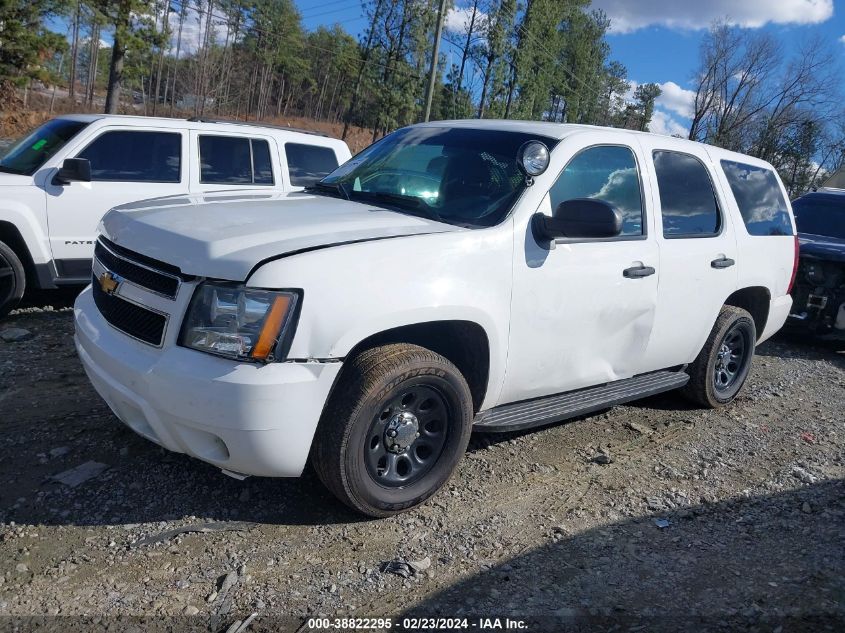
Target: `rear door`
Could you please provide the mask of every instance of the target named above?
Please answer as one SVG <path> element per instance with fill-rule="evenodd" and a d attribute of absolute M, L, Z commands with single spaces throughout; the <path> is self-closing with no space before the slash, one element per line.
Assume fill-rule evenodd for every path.
<path fill-rule="evenodd" d="M 186 133 L 170 128 L 147 128 L 111 126 L 102 128 L 94 137 L 80 142 L 80 146 L 70 151 L 67 157 L 85 158 L 91 162 L 92 182 L 72 182 L 66 185 L 53 184 L 49 179 L 45 184 L 51 249 L 60 279 L 86 280 L 90 277 L 94 238 L 99 221 L 106 212 L 116 206 L 142 199 L 184 193 L 186 189 L 187 175 L 185 156 L 187 148 Z"/>
<path fill-rule="evenodd" d="M 737 287 L 737 249 L 734 230 L 724 194 L 718 183 L 710 158 L 703 147 L 665 137 L 643 136 L 640 141 L 646 155 L 646 165 L 654 184 L 652 201 L 656 219 L 656 239 L 660 253 L 661 269 L 654 329 L 644 356 L 644 370 L 649 371 L 685 364 L 694 360 L 706 340 L 725 300 Z"/>

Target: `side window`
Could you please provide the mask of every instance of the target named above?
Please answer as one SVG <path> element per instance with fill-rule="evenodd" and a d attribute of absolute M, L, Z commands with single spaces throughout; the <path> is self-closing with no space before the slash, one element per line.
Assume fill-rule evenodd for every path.
<path fill-rule="evenodd" d="M 105 132 L 84 149 L 77 157 L 90 160 L 92 181 L 143 182 L 172 183 L 180 183 L 181 153 L 181 134 L 175 133 L 144 131 L 121 131 Z"/>
<path fill-rule="evenodd" d="M 653 153 L 661 210 L 664 238 L 713 236 L 719 232 L 721 225 L 720 212 L 710 176 L 704 164 L 697 158 L 691 155 L 672 151 L 657 150 Z"/>
<path fill-rule="evenodd" d="M 285 143 L 285 149 L 292 186 L 309 186 L 320 180 L 338 167 L 338 160 L 332 148 L 292 143 Z"/>
<path fill-rule="evenodd" d="M 268 141 L 251 139 L 254 180 L 254 184 L 267 185 L 274 185 L 271 156 Z"/>
<path fill-rule="evenodd" d="M 793 231 L 786 202 L 783 196 L 775 174 L 768 169 L 722 159 L 721 163 L 749 234 L 754 236 L 773 235 L 792 235 Z"/>
<path fill-rule="evenodd" d="M 643 234 L 643 213 L 640 180 L 636 159 L 631 149 L 620 146 L 598 146 L 586 149 L 575 156 L 564 169 L 550 191 L 551 207 L 555 211 L 562 202 L 578 198 L 596 198 L 607 202 L 619 210 L 623 217 L 622 236 L 638 236 Z"/>
<path fill-rule="evenodd" d="M 274 185 L 269 145 L 266 140 L 239 137 L 209 136 L 201 135 L 199 139 L 200 169 L 200 182 L 204 184 Z"/>

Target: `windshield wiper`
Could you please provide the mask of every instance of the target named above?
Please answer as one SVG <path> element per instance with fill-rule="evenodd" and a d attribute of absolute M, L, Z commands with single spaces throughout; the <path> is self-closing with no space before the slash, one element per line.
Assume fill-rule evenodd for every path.
<path fill-rule="evenodd" d="M 350 196 L 343 183 L 327 183 L 319 181 L 310 186 L 305 188 L 305 192 L 312 192 L 331 193 L 338 194 L 346 200 L 350 200 Z"/>
<path fill-rule="evenodd" d="M 411 212 L 411 215 L 428 218 L 437 221 L 443 221 L 438 213 L 422 199 L 414 196 L 384 192 L 353 192 L 357 195 L 366 198 L 389 203 Z"/>
<path fill-rule="evenodd" d="M 8 167 L 1 165 L 0 166 L 0 172 L 17 175 L 23 175 L 24 173 L 23 171 Z"/>

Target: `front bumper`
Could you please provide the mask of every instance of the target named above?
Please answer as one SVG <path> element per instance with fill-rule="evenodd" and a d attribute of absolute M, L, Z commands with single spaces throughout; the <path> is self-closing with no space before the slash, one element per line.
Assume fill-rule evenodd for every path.
<path fill-rule="evenodd" d="M 96 307 L 89 286 L 75 303 L 76 347 L 86 373 L 97 391 L 120 420 L 140 435 L 172 451 L 185 453 L 229 471 L 246 475 L 281 477 L 299 476 L 304 468 L 322 409 L 341 366 L 340 362 L 286 362 L 263 365 L 230 361 L 170 344 L 158 349 L 135 340 L 116 330 L 103 319 Z"/>

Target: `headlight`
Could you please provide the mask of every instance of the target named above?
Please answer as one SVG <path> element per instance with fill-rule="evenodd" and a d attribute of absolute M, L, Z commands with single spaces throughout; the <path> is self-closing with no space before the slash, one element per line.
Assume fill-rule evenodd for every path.
<path fill-rule="evenodd" d="M 253 289 L 238 285 L 219 283 L 204 283 L 196 289 L 183 324 L 179 344 L 186 347 L 238 360 L 272 361 L 278 358 L 277 353 L 291 328 L 300 296 L 296 292 Z"/>

